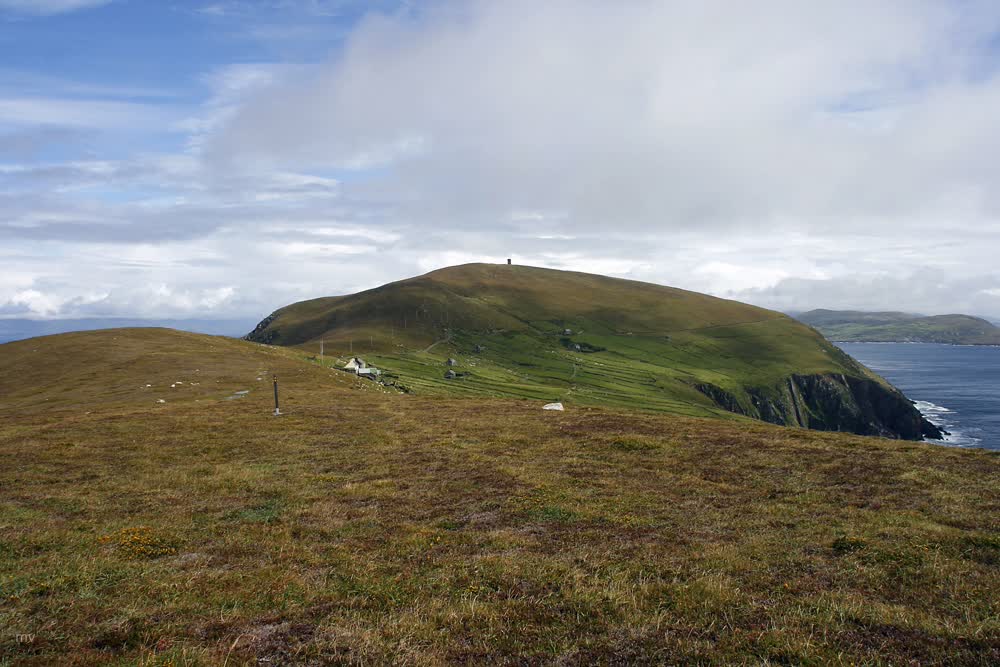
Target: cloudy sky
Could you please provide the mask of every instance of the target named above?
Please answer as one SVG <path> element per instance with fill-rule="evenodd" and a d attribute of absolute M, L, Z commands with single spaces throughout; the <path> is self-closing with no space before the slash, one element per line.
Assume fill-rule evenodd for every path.
<path fill-rule="evenodd" d="M 759 2 L 654 0 L 462 0 L 0 0 L 0 317 L 259 317 L 293 300 L 355 291 L 455 263 L 514 259 L 517 263 L 582 270 L 669 284 L 782 309 L 825 307 L 1000 314 L 1000 4 L 990 0 L 763 0 Z"/>

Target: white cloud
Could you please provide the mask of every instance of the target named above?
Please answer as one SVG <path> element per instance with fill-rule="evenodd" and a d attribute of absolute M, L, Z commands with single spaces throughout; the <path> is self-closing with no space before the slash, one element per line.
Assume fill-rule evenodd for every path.
<path fill-rule="evenodd" d="M 219 287 L 219 288 L 204 290 L 201 296 L 199 304 L 201 308 L 215 309 L 220 307 L 232 298 L 236 292 L 236 288 L 232 286 Z"/>
<path fill-rule="evenodd" d="M 356 291 L 447 265 L 469 261 L 505 261 L 611 274 L 738 298 L 777 308 L 851 307 L 1000 314 L 1000 279 L 993 256 L 1000 240 L 1000 164 L 993 158 L 1000 150 L 1000 78 L 988 41 L 1000 18 L 1000 5 L 978 0 L 955 4 L 930 0 L 709 2 L 444 1 L 360 21 L 328 62 L 308 65 L 262 62 L 206 67 L 203 104 L 177 113 L 168 96 L 136 103 L 128 91 L 39 83 L 23 87 L 0 70 L 0 123 L 14 127 L 0 177 L 0 265 L 18 280 L 0 288 L 0 314 L 15 308 L 60 315 L 258 316 L 295 299 Z M 88 139 L 153 128 L 183 133 L 185 148 L 166 154 L 137 149 L 43 161 L 36 146 L 60 140 L 28 132 L 51 127 L 87 128 Z M 251 29 L 256 7 L 239 1 L 203 7 Z M 306 11 L 308 2 L 275 1 L 257 9 Z M 337 11 L 338 3 L 312 3 L 324 11 Z"/>
<path fill-rule="evenodd" d="M 30 289 L 16 292 L 6 300 L 5 304 L 0 304 L 0 309 L 9 309 L 20 310 L 28 314 L 43 317 L 58 313 L 64 303 L 58 297 L 35 290 Z"/>
<path fill-rule="evenodd" d="M 362 245 L 314 243 L 292 241 L 271 244 L 270 250 L 273 255 L 299 259 L 306 257 L 325 257 L 341 255 L 359 255 L 373 252 L 374 248 Z"/>
<path fill-rule="evenodd" d="M 991 156 L 1000 145 L 992 120 L 1000 110 L 1000 80 L 983 71 L 975 52 L 1000 9 L 982 2 L 950 7 L 937 2 L 697 3 L 557 1 L 542 3 L 519 1 L 450 3 L 417 19 L 408 16 L 372 18 L 352 35 L 342 55 L 301 80 L 276 82 L 242 105 L 209 144 L 211 154 L 225 170 L 241 164 L 368 169 L 373 164 L 394 166 L 380 185 L 406 199 L 405 214 L 425 222 L 447 219 L 466 224 L 491 224 L 509 210 L 565 210 L 565 225 L 664 230 L 695 227 L 765 225 L 819 230 L 835 225 L 864 229 L 876 218 L 881 225 L 944 220 L 956 210 L 977 221 L 1000 213 L 1000 199 L 992 186 L 998 169 Z"/>
<path fill-rule="evenodd" d="M 167 110 L 159 106 L 123 101 L 42 97 L 12 97 L 0 96 L 0 125 L 13 126 L 34 126 L 43 125 L 73 128 L 89 128 L 121 130 L 161 127 L 172 117 Z"/>
<path fill-rule="evenodd" d="M 112 2 L 115 0 L 0 0 L 0 9 L 19 13 L 41 15 L 50 15 L 98 7 Z"/>
<path fill-rule="evenodd" d="M 196 11 L 202 14 L 214 16 L 224 16 L 230 11 L 226 4 L 222 3 L 218 3 L 210 5 L 206 5 L 197 9 Z"/>

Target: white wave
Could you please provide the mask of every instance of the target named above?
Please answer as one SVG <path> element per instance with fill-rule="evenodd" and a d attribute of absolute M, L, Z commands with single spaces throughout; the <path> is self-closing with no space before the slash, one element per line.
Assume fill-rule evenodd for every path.
<path fill-rule="evenodd" d="M 955 447 L 975 447 L 982 441 L 978 438 L 964 433 L 953 420 L 954 411 L 946 407 L 937 405 L 931 402 L 918 400 L 914 402 L 915 406 L 927 420 L 947 432 L 942 441 L 931 441 Z"/>
<path fill-rule="evenodd" d="M 918 401 L 920 400 L 914 402 L 915 406 L 920 412 L 926 416 L 933 413 L 935 415 L 940 414 L 953 413 L 953 411 L 948 408 L 926 401 Z"/>
<path fill-rule="evenodd" d="M 977 447 L 982 441 L 978 438 L 972 436 L 968 436 L 958 431 L 954 431 L 944 437 L 943 443 L 949 446 L 960 447 Z"/>

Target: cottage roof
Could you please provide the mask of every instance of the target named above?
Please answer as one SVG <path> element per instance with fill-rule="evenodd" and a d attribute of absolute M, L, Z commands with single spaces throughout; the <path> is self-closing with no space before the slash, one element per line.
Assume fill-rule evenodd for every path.
<path fill-rule="evenodd" d="M 350 370 L 365 368 L 367 365 L 364 360 L 359 357 L 353 357 L 345 364 L 344 368 Z"/>

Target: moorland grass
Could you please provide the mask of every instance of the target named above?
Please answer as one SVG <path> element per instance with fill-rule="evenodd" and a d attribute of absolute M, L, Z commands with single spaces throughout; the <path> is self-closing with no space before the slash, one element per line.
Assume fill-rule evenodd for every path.
<path fill-rule="evenodd" d="M 0 404 L 0 665 L 435 664 L 996 664 L 1000 659 L 1000 459 L 993 453 L 719 420 L 581 407 L 543 413 L 538 402 L 387 394 L 372 384 L 301 360 L 295 352 L 194 335 L 152 330 L 59 336 L 0 347 L 0 379 L 13 370 L 36 377 Z M 279 374 L 285 415 L 271 416 L 270 387 L 261 372 Z M 29 357 L 41 353 L 64 360 L 57 372 Z M 243 399 L 225 400 L 241 389 L 252 389 Z"/>

